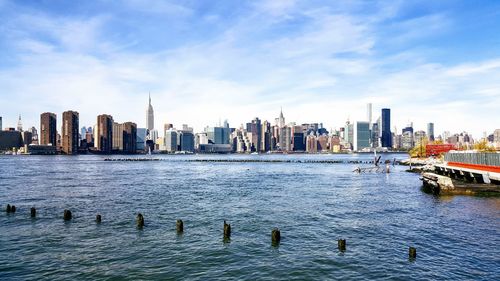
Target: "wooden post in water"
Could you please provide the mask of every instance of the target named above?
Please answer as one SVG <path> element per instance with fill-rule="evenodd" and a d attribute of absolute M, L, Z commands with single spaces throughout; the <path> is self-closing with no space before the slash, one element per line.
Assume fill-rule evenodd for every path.
<path fill-rule="evenodd" d="M 346 240 L 344 239 L 339 239 L 338 242 L 338 248 L 341 252 L 345 252 L 346 250 Z"/>
<path fill-rule="evenodd" d="M 97 214 L 96 217 L 96 223 L 99 223 L 97 224 L 101 223 L 102 219 L 101 215 L 99 214 Z"/>
<path fill-rule="evenodd" d="M 183 232 L 183 221 L 179 219 L 176 222 L 176 229 L 178 234 L 184 233 Z"/>
<path fill-rule="evenodd" d="M 16 212 L 16 207 L 17 206 L 13 205 L 11 207 L 11 212 L 14 213 Z"/>
<path fill-rule="evenodd" d="M 36 216 L 36 210 L 33 206 L 30 211 L 32 219 L 33 218 L 37 217 Z"/>
<path fill-rule="evenodd" d="M 8 213 L 10 213 L 12 210 L 12 208 L 10 204 L 7 204 L 6 211 Z"/>
<path fill-rule="evenodd" d="M 64 210 L 64 214 L 63 217 L 65 221 L 68 221 L 72 219 L 72 214 L 70 210 Z"/>
<path fill-rule="evenodd" d="M 231 225 L 226 223 L 225 219 L 224 222 L 224 239 L 230 239 L 231 233 Z"/>
<path fill-rule="evenodd" d="M 416 248 L 414 247 L 409 247 L 409 258 L 412 259 L 416 259 L 417 254 L 416 252 Z"/>
<path fill-rule="evenodd" d="M 280 242 L 281 237 L 280 232 L 281 231 L 277 228 L 274 228 L 272 231 L 271 235 L 272 237 L 272 244 L 274 245 L 278 245 Z"/>
<path fill-rule="evenodd" d="M 140 228 L 144 227 L 145 223 L 144 222 L 144 218 L 142 214 L 140 212 L 137 216 L 136 221 L 138 229 L 139 228 Z"/>

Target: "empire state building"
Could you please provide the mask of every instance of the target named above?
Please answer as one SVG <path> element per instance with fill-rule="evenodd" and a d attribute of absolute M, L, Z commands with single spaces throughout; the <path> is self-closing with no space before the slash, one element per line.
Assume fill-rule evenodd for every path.
<path fill-rule="evenodd" d="M 149 104 L 146 113 L 146 122 L 147 128 L 150 132 L 151 131 L 154 129 L 154 113 L 153 108 L 151 102 L 151 98 L 149 94 Z"/>

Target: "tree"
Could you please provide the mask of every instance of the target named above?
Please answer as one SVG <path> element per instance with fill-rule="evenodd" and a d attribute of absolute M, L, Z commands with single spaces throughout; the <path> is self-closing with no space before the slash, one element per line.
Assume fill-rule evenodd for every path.
<path fill-rule="evenodd" d="M 475 150 L 483 152 L 488 152 L 495 151 L 494 147 L 489 146 L 489 144 L 484 138 L 483 140 L 477 143 L 475 143 L 473 147 L 474 149 Z"/>
<path fill-rule="evenodd" d="M 426 157 L 426 146 L 428 142 L 429 141 L 425 138 L 423 138 L 416 144 L 414 148 L 412 148 L 409 152 L 410 157 L 414 158 L 419 157 L 417 158 L 422 158 Z"/>

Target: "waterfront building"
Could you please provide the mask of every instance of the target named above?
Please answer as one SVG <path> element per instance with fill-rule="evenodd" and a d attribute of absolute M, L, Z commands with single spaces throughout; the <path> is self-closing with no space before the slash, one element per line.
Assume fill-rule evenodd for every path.
<path fill-rule="evenodd" d="M 122 149 L 124 153 L 132 154 L 136 153 L 137 147 L 137 127 L 136 123 L 132 122 L 126 122 L 122 124 L 123 134 L 123 144 Z"/>
<path fill-rule="evenodd" d="M 317 137 L 317 151 L 320 152 L 327 152 L 328 150 L 328 136 L 325 134 L 324 134 Z"/>
<path fill-rule="evenodd" d="M 40 137 L 40 144 L 43 145 L 52 145 L 56 146 L 57 144 L 57 131 L 56 127 L 57 123 L 56 114 L 48 112 L 46 112 L 41 114 Z"/>
<path fill-rule="evenodd" d="M 318 151 L 318 143 L 316 137 L 312 132 L 311 134 L 307 135 L 306 140 L 306 152 L 311 153 L 317 153 Z"/>
<path fill-rule="evenodd" d="M 137 128 L 136 143 L 136 150 L 139 151 L 143 152 L 146 151 L 146 142 L 148 134 L 148 130 L 145 128 Z"/>
<path fill-rule="evenodd" d="M 177 151 L 177 146 L 178 148 L 177 141 L 177 132 L 171 128 L 165 132 L 164 139 L 164 145 L 167 152 L 173 152 Z"/>
<path fill-rule="evenodd" d="M 8 130 L 0 131 L 0 151 L 4 151 L 8 150 L 17 149 L 23 146 L 23 139 L 21 133 L 22 132 L 17 131 L 12 128 L 12 130 Z"/>
<path fill-rule="evenodd" d="M 390 110 L 391 109 L 385 108 L 382 109 L 381 122 L 381 146 L 387 148 L 391 148 L 392 146 L 392 134 L 390 129 L 391 125 L 391 121 Z"/>
<path fill-rule="evenodd" d="M 95 146 L 99 152 L 103 153 L 108 154 L 112 152 L 113 144 L 113 118 L 111 115 L 103 114 L 97 117 L 97 122 L 96 129 L 94 133 L 94 138 Z"/>
<path fill-rule="evenodd" d="M 62 152 L 66 154 L 75 154 L 78 152 L 79 142 L 79 113 L 75 111 L 63 111 L 62 131 Z"/>
<path fill-rule="evenodd" d="M 146 128 L 150 131 L 152 131 L 154 128 L 154 111 L 151 102 L 151 97 L 149 93 L 149 103 L 146 112 Z"/>
<path fill-rule="evenodd" d="M 206 127 L 204 131 L 209 141 L 210 142 L 214 144 L 229 144 L 230 142 L 230 128 L 228 123 L 226 119 L 223 126 Z"/>
<path fill-rule="evenodd" d="M 336 153 L 340 152 L 341 148 L 341 141 L 339 136 L 331 136 L 329 139 L 329 147 L 330 151 Z"/>
<path fill-rule="evenodd" d="M 358 121 L 351 125 L 353 125 L 353 150 L 356 151 L 360 151 L 367 148 L 370 148 L 370 135 L 369 122 L 363 121 Z"/>
<path fill-rule="evenodd" d="M 112 146 L 112 150 L 116 152 L 120 152 L 123 151 L 123 147 L 124 141 L 123 136 L 124 128 L 123 124 L 117 123 L 118 122 L 113 122 L 113 126 L 112 135 L 113 133 L 112 141 L 113 145 Z"/>
<path fill-rule="evenodd" d="M 372 103 L 368 103 L 367 106 L 367 120 L 365 120 L 369 122 L 370 130 L 371 132 L 372 130 Z"/>
<path fill-rule="evenodd" d="M 183 131 L 179 131 L 178 138 L 178 145 L 179 151 L 190 152 L 194 152 L 194 135 L 191 131 L 187 131 L 181 130 Z"/>
<path fill-rule="evenodd" d="M 22 134 L 23 143 L 26 147 L 26 145 L 30 145 L 32 142 L 33 136 L 31 132 L 29 131 L 24 131 L 20 134 Z"/>
<path fill-rule="evenodd" d="M 435 140 L 434 133 L 434 123 L 428 123 L 427 126 L 427 135 L 430 142 L 433 142 Z"/>
<path fill-rule="evenodd" d="M 305 140 L 304 133 L 301 126 L 294 126 L 292 142 L 293 142 L 293 151 L 296 151 L 301 152 L 306 151 L 306 145 Z"/>

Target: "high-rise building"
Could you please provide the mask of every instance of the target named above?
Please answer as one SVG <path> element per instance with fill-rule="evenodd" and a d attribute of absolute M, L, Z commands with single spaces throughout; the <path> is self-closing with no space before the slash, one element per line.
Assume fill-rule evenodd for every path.
<path fill-rule="evenodd" d="M 112 149 L 114 151 L 119 151 L 119 152 L 123 151 L 123 147 L 124 141 L 123 137 L 124 133 L 124 128 L 123 124 L 117 123 L 118 122 L 113 122 L 112 139 L 112 144 L 113 142 Z"/>
<path fill-rule="evenodd" d="M 382 108 L 381 123 L 381 146 L 387 148 L 391 148 L 392 146 L 392 135 L 390 127 L 391 126 L 391 122 L 390 109 L 386 108 Z"/>
<path fill-rule="evenodd" d="M 306 151 L 309 153 L 317 153 L 318 151 L 318 144 L 316 136 L 312 133 L 306 136 Z"/>
<path fill-rule="evenodd" d="M 261 138 L 261 152 L 266 152 L 271 150 L 272 144 L 272 140 L 271 125 L 267 120 L 263 122 L 262 121 Z"/>
<path fill-rule="evenodd" d="M 190 131 L 186 131 L 182 130 L 184 131 L 180 131 L 178 135 L 178 144 L 180 151 L 190 152 L 194 152 L 194 134 Z"/>
<path fill-rule="evenodd" d="M 146 128 L 150 131 L 152 131 L 154 128 L 154 113 L 153 108 L 151 102 L 151 97 L 149 94 L 149 103 L 146 114 Z"/>
<path fill-rule="evenodd" d="M 136 153 L 137 147 L 137 127 L 136 123 L 130 122 L 125 122 L 127 123 L 123 123 L 123 152 L 126 153 L 132 154 Z"/>
<path fill-rule="evenodd" d="M 3 127 L 2 120 L 2 116 L 0 116 L 0 131 L 4 130 L 3 129 L 3 128 L 2 125 Z"/>
<path fill-rule="evenodd" d="M 62 152 L 66 154 L 75 154 L 78 152 L 79 142 L 79 113 L 75 111 L 63 111 L 62 138 Z"/>
<path fill-rule="evenodd" d="M 50 145 L 56 146 L 57 144 L 57 131 L 56 127 L 57 123 L 56 114 L 47 112 L 41 114 L 40 137 L 40 144 L 43 145 L 47 145 L 52 144 Z"/>
<path fill-rule="evenodd" d="M 435 140 L 434 131 L 434 123 L 428 123 L 427 126 L 427 135 L 429 139 L 429 141 L 433 142 Z"/>
<path fill-rule="evenodd" d="M 371 127 L 372 119 L 372 103 L 368 103 L 367 106 L 367 120 L 369 123 Z"/>
<path fill-rule="evenodd" d="M 356 151 L 360 151 L 366 148 L 370 148 L 370 135 L 369 122 L 363 121 L 358 121 L 353 124 L 353 150 Z"/>
<path fill-rule="evenodd" d="M 22 132 L 23 130 L 22 122 L 21 117 L 21 115 L 19 115 L 19 117 L 17 125 L 17 131 Z"/>
<path fill-rule="evenodd" d="M 280 128 L 284 127 L 285 125 L 285 119 L 283 115 L 282 108 L 281 108 L 279 117 L 275 119 L 276 126 Z"/>
<path fill-rule="evenodd" d="M 31 132 L 32 136 L 32 142 L 30 143 L 38 145 L 39 144 L 38 133 L 37 129 L 33 126 L 29 131 Z"/>
<path fill-rule="evenodd" d="M 252 147 L 252 151 L 261 151 L 261 147 L 262 129 L 261 121 L 260 119 L 256 117 L 251 123 L 247 123 L 247 128 L 246 128 L 248 133 L 251 133 L 252 138 L 251 139 Z"/>
<path fill-rule="evenodd" d="M 80 140 L 82 140 L 86 138 L 87 130 L 85 126 L 83 126 L 80 130 Z"/>
<path fill-rule="evenodd" d="M 167 152 L 173 152 L 177 151 L 177 133 L 175 130 L 171 129 L 170 129 L 165 132 L 164 140 L 164 144 Z"/>
<path fill-rule="evenodd" d="M 145 128 L 137 128 L 136 143 L 136 150 L 139 151 L 144 151 L 147 149 L 146 144 L 148 134 L 148 130 Z"/>
<path fill-rule="evenodd" d="M 413 125 L 411 122 L 408 126 L 402 129 L 401 143 L 401 147 L 408 150 L 414 147 L 414 134 Z"/>
<path fill-rule="evenodd" d="M 95 146 L 99 152 L 103 153 L 108 154 L 112 152 L 113 143 L 112 139 L 113 135 L 113 118 L 111 115 L 103 114 L 97 117 L 97 123 L 96 128 L 94 134 L 94 140 Z"/>

